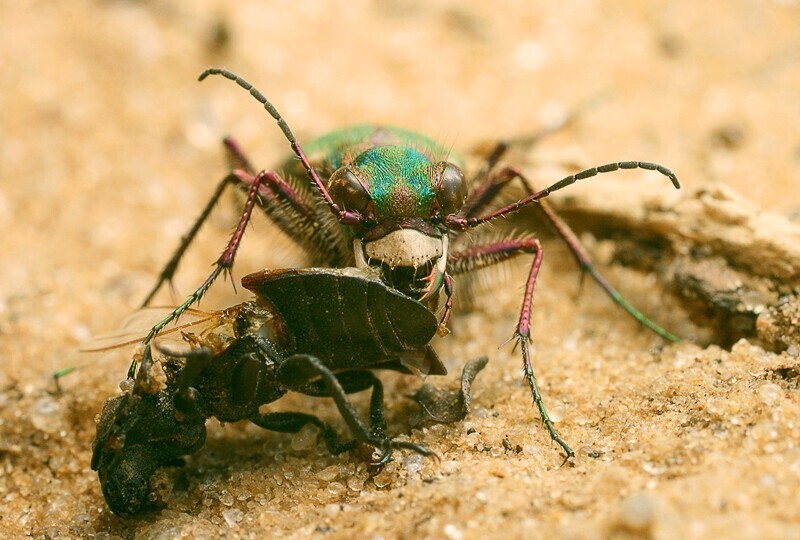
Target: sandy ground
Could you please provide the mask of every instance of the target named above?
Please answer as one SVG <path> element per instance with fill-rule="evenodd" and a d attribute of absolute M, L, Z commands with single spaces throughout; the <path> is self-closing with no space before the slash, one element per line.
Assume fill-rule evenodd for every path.
<path fill-rule="evenodd" d="M 112 330 L 143 299 L 159 270 L 225 171 L 219 138 L 234 133 L 259 166 L 273 166 L 289 152 L 278 128 L 246 94 L 224 80 L 194 81 L 208 65 L 224 65 L 256 83 L 284 113 L 301 140 L 354 122 L 387 122 L 418 129 L 465 153 L 483 141 L 529 134 L 589 100 L 596 102 L 572 125 L 526 154 L 522 165 L 539 185 L 556 180 L 571 170 L 622 159 L 657 160 L 676 171 L 690 194 L 724 184 L 753 202 L 746 215 L 780 214 L 778 257 L 740 267 L 757 273 L 782 294 L 796 287 L 797 235 L 790 222 L 800 214 L 800 32 L 800 4 L 793 1 L 567 1 L 547 4 L 396 0 L 380 2 L 200 2 L 75 0 L 68 2 L 4 2 L 0 8 L 0 246 L 0 359 L 0 536 L 12 538 L 209 538 L 213 537 L 432 538 L 541 537 L 800 538 L 800 436 L 796 325 L 789 316 L 767 340 L 752 337 L 727 344 L 688 311 L 659 277 L 612 265 L 603 271 L 631 300 L 687 341 L 672 346 L 641 330 L 588 281 L 576 303 L 579 275 L 562 246 L 549 240 L 534 312 L 536 363 L 541 386 L 559 430 L 579 453 L 573 466 L 564 466 L 537 419 L 521 379 L 518 353 L 498 347 L 513 331 L 525 271 L 521 267 L 477 297 L 475 311 L 455 315 L 452 336 L 435 343 L 451 370 L 450 385 L 466 359 L 489 353 L 491 362 L 475 382 L 473 412 L 464 422 L 412 431 L 407 422 L 415 407 L 405 396 L 420 384 L 415 378 L 386 375 L 390 428 L 440 453 L 441 463 L 402 452 L 376 479 L 354 455 L 331 457 L 309 432 L 294 437 L 211 421 L 209 442 L 185 467 L 160 472 L 155 482 L 160 508 L 128 520 L 109 514 L 89 462 L 96 415 L 125 373 L 127 354 L 97 362 L 65 379 L 62 393 L 52 393 L 51 372 L 86 361 L 76 350 L 92 335 Z M 176 302 L 204 277 L 236 220 L 236 205 L 229 200 L 213 219 L 178 276 L 176 294 L 158 297 L 162 305 Z M 639 170 L 574 186 L 576 201 L 603 184 L 608 202 L 632 201 L 616 211 L 635 215 L 654 192 L 675 198 L 666 179 Z M 293 256 L 260 221 L 248 238 L 235 274 L 292 264 Z M 726 251 L 707 237 L 690 238 L 697 222 L 651 229 L 688 249 L 708 248 L 733 265 L 752 250 L 746 245 Z M 223 284 L 202 306 L 219 308 L 237 301 Z M 717 212 L 731 227 L 764 221 Z M 610 244 L 586 237 L 601 261 Z M 315 406 L 297 399 L 290 406 Z"/>

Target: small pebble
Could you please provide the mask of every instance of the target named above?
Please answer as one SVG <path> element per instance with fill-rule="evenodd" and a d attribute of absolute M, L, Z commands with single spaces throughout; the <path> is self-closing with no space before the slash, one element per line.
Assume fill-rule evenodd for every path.
<path fill-rule="evenodd" d="M 765 382 L 758 387 L 757 392 L 758 397 L 767 405 L 773 405 L 779 401 L 783 392 L 780 386 L 771 382 Z"/>
<path fill-rule="evenodd" d="M 229 527 L 231 527 L 238 523 L 243 519 L 244 515 L 242 511 L 236 508 L 231 508 L 223 512 L 223 517 Z"/>
<path fill-rule="evenodd" d="M 453 524 L 447 524 L 444 528 L 444 536 L 450 540 L 461 540 L 463 537 L 463 533 L 459 530 L 457 526 Z"/>

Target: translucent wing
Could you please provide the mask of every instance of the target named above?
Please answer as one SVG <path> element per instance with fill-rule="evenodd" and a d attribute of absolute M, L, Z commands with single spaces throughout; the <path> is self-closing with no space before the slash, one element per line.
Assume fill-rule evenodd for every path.
<path fill-rule="evenodd" d="M 99 353 L 123 348 L 140 343 L 154 325 L 165 318 L 175 308 L 169 307 L 148 307 L 137 311 L 130 315 L 117 330 L 95 337 L 83 346 L 80 351 L 86 353 Z M 190 330 L 194 333 L 199 333 L 208 328 L 218 324 L 224 311 L 204 311 L 190 308 L 185 311 L 178 323 L 169 326 L 160 332 L 158 336 L 159 340 L 166 339 L 181 342 L 181 332 Z"/>

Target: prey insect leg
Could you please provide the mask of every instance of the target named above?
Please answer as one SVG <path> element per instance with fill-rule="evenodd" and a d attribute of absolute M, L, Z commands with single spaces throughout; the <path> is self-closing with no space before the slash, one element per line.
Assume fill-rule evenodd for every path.
<path fill-rule="evenodd" d="M 357 393 L 372 388 L 370 403 L 370 431 L 373 437 L 380 439 L 385 439 L 387 429 L 383 406 L 384 391 L 381 381 L 371 371 L 353 370 L 337 373 L 336 377 L 346 394 Z M 332 397 L 329 392 L 324 380 L 318 380 L 312 382 L 300 391 L 307 395 L 318 397 Z"/>
<path fill-rule="evenodd" d="M 419 445 L 409 442 L 392 440 L 385 437 L 376 437 L 368 430 L 359 417 L 354 407 L 347 397 L 344 389 L 336 377 L 320 360 L 313 356 L 299 354 L 290 357 L 281 364 L 279 376 L 281 382 L 289 388 L 303 391 L 308 381 L 320 376 L 324 384 L 328 395 L 332 398 L 349 429 L 358 442 L 368 444 L 384 451 L 379 463 L 385 463 L 390 459 L 392 451 L 397 448 L 405 448 L 423 455 L 434 455 L 431 451 Z M 371 410 L 375 403 L 380 403 L 382 417 L 383 386 L 376 383 L 373 387 L 373 397 L 371 401 Z M 372 410 L 371 415 L 376 412 Z"/>

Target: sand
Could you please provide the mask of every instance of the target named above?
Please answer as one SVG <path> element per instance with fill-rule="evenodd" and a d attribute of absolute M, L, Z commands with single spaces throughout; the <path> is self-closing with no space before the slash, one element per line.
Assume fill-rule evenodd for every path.
<path fill-rule="evenodd" d="M 0 359 L 0 536 L 12 538 L 310 538 L 601 538 L 787 538 L 800 536 L 800 436 L 798 267 L 800 69 L 798 65 L 800 5 L 791 1 L 562 2 L 543 5 L 398 0 L 379 2 L 198 2 L 77 0 L 69 3 L 5 2 L 0 9 L 0 111 Z M 385 374 L 390 431 L 436 450 L 441 462 L 401 451 L 376 478 L 356 455 L 329 456 L 314 429 L 292 436 L 210 421 L 208 443 L 184 465 L 159 472 L 154 481 L 155 509 L 128 520 L 109 513 L 89 462 L 96 415 L 124 377 L 131 351 L 101 358 L 76 352 L 92 336 L 112 330 L 139 305 L 175 246 L 226 171 L 219 139 L 234 134 L 259 168 L 277 165 L 289 152 L 277 126 L 246 93 L 224 80 L 194 81 L 210 64 L 229 67 L 255 83 L 282 110 L 301 142 L 340 126 L 364 122 L 398 124 L 427 133 L 466 155 L 501 137 L 524 137 L 584 106 L 573 124 L 513 158 L 538 186 L 580 169 L 622 159 L 660 162 L 678 173 L 685 189 L 677 192 L 657 172 L 624 172 L 572 186 L 556 198 L 608 278 L 636 305 L 685 341 L 673 345 L 642 329 L 578 272 L 564 247 L 544 230 L 545 262 L 534 300 L 535 369 L 556 427 L 578 452 L 567 466 L 542 428 L 521 377 L 519 352 L 500 345 L 513 333 L 526 271 L 524 262 L 488 277 L 469 311 L 462 305 L 452 318 L 452 335 L 434 342 L 451 375 L 425 382 L 452 388 L 465 361 L 487 353 L 491 361 L 473 384 L 472 412 L 463 422 L 413 429 L 409 422 L 417 410 L 408 396 L 423 383 L 416 377 Z M 230 197 L 213 217 L 179 274 L 174 294 L 160 293 L 158 305 L 176 304 L 205 277 L 237 219 L 237 202 Z M 234 276 L 298 263 L 288 243 L 259 219 L 248 234 Z M 200 307 L 223 308 L 248 297 L 221 282 Z M 320 400 L 289 398 L 281 407 L 313 409 L 335 422 L 334 406 Z M 49 376 L 58 369 L 89 362 L 55 388 Z M 523 215 L 511 225 L 528 229 L 537 225 Z"/>

